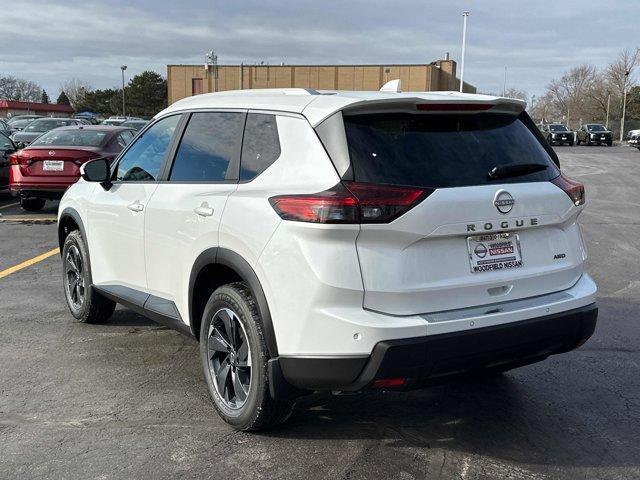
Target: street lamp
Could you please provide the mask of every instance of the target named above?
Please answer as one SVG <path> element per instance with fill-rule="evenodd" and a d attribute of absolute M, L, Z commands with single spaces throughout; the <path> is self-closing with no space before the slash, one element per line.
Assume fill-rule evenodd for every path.
<path fill-rule="evenodd" d="M 466 39 L 467 21 L 470 11 L 463 11 L 463 31 L 462 44 L 461 61 L 460 84 L 460 92 L 463 92 L 464 80 L 465 51 L 466 45 Z"/>
<path fill-rule="evenodd" d="M 620 134 L 620 142 L 623 142 L 624 134 L 624 127 L 626 111 L 627 88 L 628 78 L 630 74 L 630 71 L 626 71 L 624 76 L 625 78 L 624 82 L 623 103 L 621 123 Z"/>
<path fill-rule="evenodd" d="M 126 113 L 125 106 L 125 88 L 124 73 L 127 68 L 127 66 L 122 64 L 120 68 L 122 72 L 122 114 L 124 118 L 126 116 L 125 111 Z"/>

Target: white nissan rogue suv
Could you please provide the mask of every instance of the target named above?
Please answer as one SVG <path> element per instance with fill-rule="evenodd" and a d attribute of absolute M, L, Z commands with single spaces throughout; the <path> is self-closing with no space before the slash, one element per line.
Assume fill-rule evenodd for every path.
<path fill-rule="evenodd" d="M 577 220 L 585 204 L 584 185 L 564 177 L 554 154 L 518 100 L 450 92 L 418 93 L 318 91 L 298 89 L 222 92 L 185 98 L 159 113 L 112 164 L 100 159 L 82 165 L 82 179 L 67 191 L 59 208 L 59 239 L 64 269 L 64 289 L 71 314 L 81 322 L 102 322 L 121 304 L 199 340 L 203 370 L 215 408 L 224 420 L 239 430 L 258 430 L 286 420 L 297 397 L 316 390 L 413 389 L 456 375 L 506 371 L 579 347 L 593 334 L 597 319 L 596 286 L 583 267 L 587 255 Z"/>

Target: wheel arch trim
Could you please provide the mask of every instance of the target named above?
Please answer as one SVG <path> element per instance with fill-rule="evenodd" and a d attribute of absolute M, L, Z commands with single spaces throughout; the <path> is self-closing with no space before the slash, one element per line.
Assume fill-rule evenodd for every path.
<path fill-rule="evenodd" d="M 63 230 L 64 218 L 71 218 L 76 224 L 80 230 L 82 236 L 86 243 L 88 242 L 85 228 L 81 217 L 77 210 L 71 207 L 67 207 L 59 214 L 58 227 L 58 240 L 60 251 L 61 256 L 64 243 Z M 87 253 L 89 256 L 88 247 L 88 243 L 87 244 Z"/>
<path fill-rule="evenodd" d="M 262 320 L 265 339 L 270 358 L 276 358 L 278 354 L 277 342 L 270 312 L 264 291 L 257 275 L 251 266 L 240 254 L 228 249 L 217 247 L 213 247 L 202 251 L 193 264 L 189 280 L 189 297 L 188 302 L 190 328 L 195 336 L 198 332 L 194 332 L 193 303 L 193 294 L 196 281 L 201 271 L 206 267 L 210 265 L 222 265 L 230 268 L 236 272 L 247 284 L 256 301 L 257 306 Z"/>

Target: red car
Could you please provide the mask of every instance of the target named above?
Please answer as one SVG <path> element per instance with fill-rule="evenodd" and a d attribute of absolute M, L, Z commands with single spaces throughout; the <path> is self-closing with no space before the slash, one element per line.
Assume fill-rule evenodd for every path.
<path fill-rule="evenodd" d="M 128 128 L 105 126 L 76 125 L 54 129 L 40 136 L 27 147 L 9 156 L 9 185 L 12 195 L 19 197 L 22 208 L 28 211 L 34 211 L 42 209 L 47 199 L 60 199 L 67 188 L 80 178 L 80 166 L 87 161 L 96 158 L 106 158 L 112 161 L 118 154 L 133 138 L 136 132 Z"/>

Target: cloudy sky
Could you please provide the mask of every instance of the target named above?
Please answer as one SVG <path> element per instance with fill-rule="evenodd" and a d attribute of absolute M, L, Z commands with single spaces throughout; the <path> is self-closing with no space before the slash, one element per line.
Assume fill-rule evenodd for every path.
<path fill-rule="evenodd" d="M 458 61 L 460 53 L 463 9 L 470 11 L 465 79 L 486 93 L 502 91 L 504 67 L 508 67 L 508 87 L 523 89 L 531 94 L 540 94 L 547 83 L 570 66 L 585 62 L 604 67 L 620 49 L 638 47 L 637 0 L 604 1 L 600 0 L 487 0 L 407 1 L 351 0 L 345 1 L 277 0 L 0 0 L 1 24 L 0 74 L 10 74 L 38 81 L 55 99 L 62 81 L 75 77 L 101 88 L 117 86 L 120 82 L 120 64 L 128 64 L 128 76 L 150 68 L 166 76 L 166 65 L 173 63 L 202 63 L 205 52 L 215 47 L 221 64 L 263 61 L 273 63 L 425 63 L 441 58 L 447 50 Z"/>

